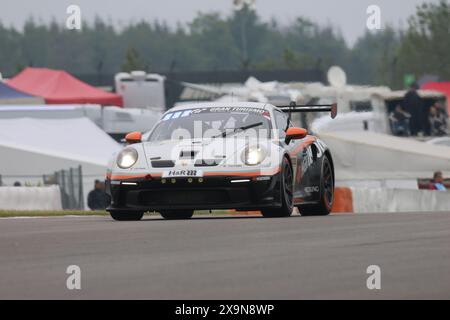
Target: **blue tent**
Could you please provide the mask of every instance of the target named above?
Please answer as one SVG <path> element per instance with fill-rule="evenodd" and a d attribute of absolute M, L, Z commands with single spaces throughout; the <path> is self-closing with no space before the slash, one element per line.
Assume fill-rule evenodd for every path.
<path fill-rule="evenodd" d="M 4 82 L 0 81 L 0 105 L 6 105 L 29 104 L 45 104 L 45 100 L 40 97 L 36 97 L 20 91 L 13 88 L 9 86 Z"/>

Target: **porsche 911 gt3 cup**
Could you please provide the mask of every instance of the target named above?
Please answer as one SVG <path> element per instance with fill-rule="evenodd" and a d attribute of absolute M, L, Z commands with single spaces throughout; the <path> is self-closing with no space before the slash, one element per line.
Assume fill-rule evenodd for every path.
<path fill-rule="evenodd" d="M 259 210 L 264 217 L 286 217 L 291 215 L 294 207 L 298 207 L 301 215 L 328 215 L 332 207 L 334 192 L 334 167 L 330 150 L 321 140 L 308 134 L 307 130 L 293 126 L 290 120 L 292 112 L 316 112 L 331 111 L 333 118 L 336 114 L 336 105 L 319 105 L 274 107 L 267 103 L 207 103 L 178 106 L 167 111 L 144 140 L 138 131 L 126 135 L 128 145 L 111 159 L 106 178 L 107 193 L 111 196 L 111 203 L 107 209 L 115 220 L 140 220 L 145 212 L 158 212 L 166 219 L 189 219 L 195 210 L 233 209 L 240 211 L 247 210 Z"/>

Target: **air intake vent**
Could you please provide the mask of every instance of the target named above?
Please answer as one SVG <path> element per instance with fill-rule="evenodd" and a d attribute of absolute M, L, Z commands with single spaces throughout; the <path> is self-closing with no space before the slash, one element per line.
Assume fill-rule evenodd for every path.
<path fill-rule="evenodd" d="M 175 166 L 175 162 L 171 160 L 152 160 L 151 163 L 152 167 L 157 168 L 170 168 Z"/>

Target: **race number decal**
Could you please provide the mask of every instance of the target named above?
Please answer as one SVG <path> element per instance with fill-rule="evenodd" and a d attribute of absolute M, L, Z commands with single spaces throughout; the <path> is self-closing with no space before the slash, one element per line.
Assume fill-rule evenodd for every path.
<path fill-rule="evenodd" d="M 182 170 L 176 170 L 164 171 L 162 175 L 163 178 L 180 177 L 203 177 L 203 172 L 200 170 L 180 169 Z"/>

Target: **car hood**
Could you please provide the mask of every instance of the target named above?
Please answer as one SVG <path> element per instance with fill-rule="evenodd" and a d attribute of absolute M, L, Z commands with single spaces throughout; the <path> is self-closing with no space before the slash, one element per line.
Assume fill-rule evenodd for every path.
<path fill-rule="evenodd" d="M 236 154 L 240 159 L 240 155 L 247 145 L 268 145 L 272 142 L 267 139 L 259 139 L 230 137 L 228 138 L 203 139 L 181 140 L 183 141 L 169 140 L 154 142 L 147 142 L 143 143 L 143 146 L 147 159 L 152 160 L 171 160 L 176 162 L 179 161 L 221 159 L 236 158 Z"/>

